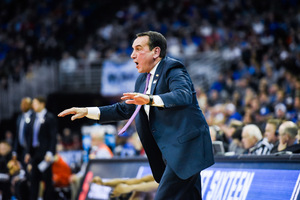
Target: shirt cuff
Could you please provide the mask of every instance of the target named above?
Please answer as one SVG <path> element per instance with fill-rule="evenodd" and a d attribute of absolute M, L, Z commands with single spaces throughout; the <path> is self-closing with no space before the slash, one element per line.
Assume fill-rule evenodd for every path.
<path fill-rule="evenodd" d="M 152 106 L 160 107 L 164 107 L 164 103 L 160 96 L 156 95 L 153 95 L 153 102 Z"/>
<path fill-rule="evenodd" d="M 98 120 L 100 119 L 100 109 L 97 107 L 87 107 L 88 111 L 88 115 L 87 113 L 86 117 L 91 119 Z"/>

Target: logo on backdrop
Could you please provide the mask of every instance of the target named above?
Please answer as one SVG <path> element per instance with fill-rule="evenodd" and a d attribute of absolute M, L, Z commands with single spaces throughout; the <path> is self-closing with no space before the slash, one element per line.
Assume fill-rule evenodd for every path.
<path fill-rule="evenodd" d="M 288 170 L 266 169 L 251 169 L 235 170 L 223 168 L 211 168 L 201 172 L 202 187 L 202 191 L 203 199 L 208 200 L 230 200 L 228 199 L 237 200 L 260 199 L 273 199 L 272 197 L 276 196 L 277 199 L 289 199 L 294 200 L 299 199 L 300 185 L 300 170 Z M 284 184 L 282 182 L 284 179 Z"/>
<path fill-rule="evenodd" d="M 206 170 L 201 174 L 202 178 L 202 186 L 205 197 L 204 199 L 212 199 L 216 200 L 227 199 L 242 199 L 240 200 L 246 199 L 252 181 L 255 174 L 254 172 L 240 171 L 220 171 Z"/>
<path fill-rule="evenodd" d="M 130 92 L 134 91 L 134 89 L 135 81 L 139 74 L 136 69 L 135 64 L 131 59 L 130 59 L 120 63 L 114 62 L 110 60 L 108 60 L 104 61 L 102 68 L 101 87 L 101 91 L 100 91 L 103 96 L 115 96 L 122 95 L 122 93 L 126 92 Z"/>

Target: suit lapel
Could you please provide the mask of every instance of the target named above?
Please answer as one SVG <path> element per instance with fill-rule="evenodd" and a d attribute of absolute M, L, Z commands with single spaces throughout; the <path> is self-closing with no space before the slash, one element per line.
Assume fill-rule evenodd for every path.
<path fill-rule="evenodd" d="M 165 60 L 165 59 L 166 58 L 162 59 L 157 68 L 154 75 L 153 80 L 151 84 L 152 84 L 150 94 L 153 94 L 155 90 L 157 83 L 161 75 L 161 72 L 163 68 Z"/>
<path fill-rule="evenodd" d="M 48 111 L 47 111 L 43 118 L 43 120 L 42 120 L 40 125 L 40 129 L 39 134 L 41 131 L 42 129 L 43 131 L 45 124 L 45 123 L 47 119 L 47 115 Z"/>

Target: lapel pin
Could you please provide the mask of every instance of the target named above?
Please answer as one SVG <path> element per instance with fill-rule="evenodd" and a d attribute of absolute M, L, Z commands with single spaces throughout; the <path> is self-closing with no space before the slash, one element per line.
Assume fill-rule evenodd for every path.
<path fill-rule="evenodd" d="M 28 125 L 30 123 L 30 119 L 31 118 L 27 117 L 26 116 L 25 121 Z"/>
<path fill-rule="evenodd" d="M 153 84 L 156 84 L 157 80 L 155 80 L 154 79 Z"/>

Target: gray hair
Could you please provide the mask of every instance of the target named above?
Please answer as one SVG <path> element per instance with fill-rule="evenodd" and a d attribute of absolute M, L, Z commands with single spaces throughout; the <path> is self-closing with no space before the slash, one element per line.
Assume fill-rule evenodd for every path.
<path fill-rule="evenodd" d="M 254 124 L 247 124 L 249 125 L 245 125 L 243 128 L 243 133 L 244 131 L 246 132 L 250 135 L 248 136 L 253 136 L 258 140 L 256 141 L 260 141 L 262 138 L 262 134 L 258 126 Z"/>

